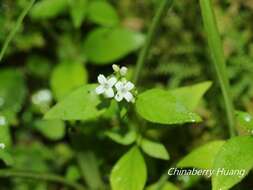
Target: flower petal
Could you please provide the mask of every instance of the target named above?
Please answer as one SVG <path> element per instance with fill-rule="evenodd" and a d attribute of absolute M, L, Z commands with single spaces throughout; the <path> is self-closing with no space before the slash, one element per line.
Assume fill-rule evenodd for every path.
<path fill-rule="evenodd" d="M 112 67 L 115 72 L 119 72 L 120 70 L 119 66 L 115 64 L 113 64 Z"/>
<path fill-rule="evenodd" d="M 128 92 L 127 92 L 125 93 L 124 94 L 124 98 L 125 98 L 127 102 L 131 102 L 132 101 L 134 97 L 133 97 L 132 93 Z"/>
<path fill-rule="evenodd" d="M 121 93 L 117 93 L 115 96 L 115 100 L 119 102 L 122 101 L 123 97 Z"/>
<path fill-rule="evenodd" d="M 112 87 L 114 86 L 117 81 L 118 80 L 114 77 L 111 77 L 108 81 L 109 86 Z"/>
<path fill-rule="evenodd" d="M 129 91 L 133 89 L 134 88 L 134 84 L 132 82 L 128 82 L 125 84 L 125 88 Z"/>
<path fill-rule="evenodd" d="M 97 78 L 98 82 L 101 84 L 103 84 L 107 82 L 107 80 L 105 76 L 101 74 L 99 74 Z"/>
<path fill-rule="evenodd" d="M 114 97 L 114 92 L 112 88 L 110 88 L 106 90 L 105 93 L 104 93 L 107 98 L 111 98 Z"/>
<path fill-rule="evenodd" d="M 103 86 L 101 85 L 99 85 L 95 90 L 96 94 L 100 94 L 104 93 L 105 90 Z"/>
<path fill-rule="evenodd" d="M 124 86 L 122 82 L 120 81 L 118 82 L 117 82 L 115 86 L 118 91 L 122 89 Z"/>
<path fill-rule="evenodd" d="M 123 77 L 124 76 L 126 75 L 128 70 L 126 66 L 125 68 L 124 66 L 120 68 L 120 73 Z"/>

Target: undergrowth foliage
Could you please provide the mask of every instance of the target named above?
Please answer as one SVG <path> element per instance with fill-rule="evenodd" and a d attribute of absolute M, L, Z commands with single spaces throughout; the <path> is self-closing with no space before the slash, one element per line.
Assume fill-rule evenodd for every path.
<path fill-rule="evenodd" d="M 0 55 L 0 178 L 7 178 L 0 181 L 0 189 L 31 190 L 61 189 L 94 190 L 172 190 L 187 189 L 202 190 L 208 188 L 214 190 L 243 189 L 252 188 L 247 180 L 253 175 L 249 172 L 253 169 L 253 131 L 252 105 L 253 90 L 252 79 L 253 66 L 252 29 L 251 25 L 253 4 L 249 1 L 222 2 L 215 0 L 200 0 L 196 3 L 170 0 L 132 2 L 127 0 L 110 1 L 100 0 L 22 0 L 14 1 L 4 0 L 0 2 L 0 43 L 2 47 Z M 239 170 L 244 173 L 229 175 L 196 176 L 168 176 L 169 168 L 217 171 L 221 169 L 228 171 Z"/>

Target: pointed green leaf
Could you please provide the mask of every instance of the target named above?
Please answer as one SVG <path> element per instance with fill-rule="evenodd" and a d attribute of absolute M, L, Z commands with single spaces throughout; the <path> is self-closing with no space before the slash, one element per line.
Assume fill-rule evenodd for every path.
<path fill-rule="evenodd" d="M 131 148 L 127 153 L 123 155 L 113 168 L 111 174 L 110 179 L 112 190 L 143 190 L 144 187 L 146 182 L 147 176 L 147 171 L 145 162 L 141 153 L 138 148 L 138 147 L 134 146 L 136 147 Z"/>
<path fill-rule="evenodd" d="M 119 23 L 119 19 L 116 11 L 113 6 L 108 3 L 109 2 L 98 0 L 91 2 L 88 9 L 88 18 L 92 21 L 98 24 L 105 26 L 114 26 Z"/>
<path fill-rule="evenodd" d="M 68 6 L 68 0 L 41 0 L 36 3 L 31 10 L 30 14 L 31 18 L 36 19 L 46 19 L 53 18 L 57 16 L 65 10 Z"/>
<path fill-rule="evenodd" d="M 122 28 L 100 28 L 96 29 L 90 33 L 85 41 L 84 46 L 84 50 L 87 56 L 90 61 L 96 64 L 108 64 L 112 62 L 116 61 L 125 56 L 133 51 L 137 50 L 144 42 L 144 36 L 145 35 Z"/>
<path fill-rule="evenodd" d="M 89 84 L 79 88 L 74 91 L 48 111 L 45 116 L 45 119 L 52 119 L 73 120 L 81 120 L 85 121 L 94 119 L 101 115 L 105 110 L 104 107 L 105 107 L 101 102 L 98 95 L 95 94 L 95 89 L 97 85 L 98 84 Z"/>
<path fill-rule="evenodd" d="M 204 82 L 190 86 L 183 87 L 172 90 L 170 90 L 171 94 L 176 97 L 177 101 L 181 102 L 184 105 L 190 110 L 194 110 L 202 97 L 205 93 L 210 87 L 212 83 L 208 81 L 206 82 Z"/>
<path fill-rule="evenodd" d="M 191 167 L 203 169 L 212 169 L 215 157 L 219 151 L 222 146 L 224 145 L 225 141 L 221 141 L 214 141 L 206 144 L 194 150 L 182 159 L 177 165 L 179 167 Z"/>
<path fill-rule="evenodd" d="M 118 143 L 124 145 L 129 145 L 131 144 L 136 140 L 137 136 L 136 132 L 133 130 L 131 130 L 124 135 L 114 132 L 110 131 L 107 131 L 106 134 L 109 138 Z"/>
<path fill-rule="evenodd" d="M 166 149 L 163 144 L 156 142 L 151 141 L 147 139 L 142 139 L 140 144 L 143 151 L 150 156 L 156 158 L 165 160 L 169 160 L 169 155 Z"/>
<path fill-rule="evenodd" d="M 88 10 L 88 0 L 74 0 L 70 1 L 70 13 L 73 23 L 76 28 L 79 28 L 84 20 L 87 14 Z"/>
<path fill-rule="evenodd" d="M 226 171 L 245 170 L 245 171 L 244 175 L 241 175 L 239 171 L 236 175 L 236 173 L 233 174 L 235 175 L 223 175 L 221 174 L 213 175 L 212 180 L 212 186 L 213 186 L 212 190 L 227 190 L 229 189 L 241 181 L 249 172 L 253 167 L 253 137 L 249 136 L 239 136 L 241 137 L 236 137 L 229 140 L 222 146 L 216 157 L 214 161 L 214 165 L 213 170 L 214 168 L 217 172 L 219 169 L 223 169 Z"/>
<path fill-rule="evenodd" d="M 19 112 L 22 107 L 22 104 L 25 98 L 26 92 L 25 82 L 22 73 L 17 70 L 14 70 L 4 69 L 0 71 L 0 112 L 10 111 L 11 112 L 15 113 Z M 19 93 L 14 93 L 17 92 Z"/>
<path fill-rule="evenodd" d="M 39 120 L 35 121 L 34 125 L 37 130 L 46 137 L 51 140 L 58 140 L 62 139 L 65 135 L 65 125 L 63 121 L 61 120 Z"/>
<path fill-rule="evenodd" d="M 169 92 L 165 90 L 159 89 L 153 89 L 146 91 L 138 96 L 136 103 L 136 108 L 138 113 L 145 119 L 151 122 L 163 124 L 179 124 L 186 123 L 197 122 L 201 121 L 201 118 L 196 114 L 190 111 L 180 102 Z"/>
<path fill-rule="evenodd" d="M 53 93 L 57 100 L 61 100 L 65 96 L 76 88 L 81 86 L 87 82 L 87 72 L 84 67 L 83 64 L 79 63 L 64 63 L 57 65 L 54 69 L 51 76 L 50 83 Z"/>

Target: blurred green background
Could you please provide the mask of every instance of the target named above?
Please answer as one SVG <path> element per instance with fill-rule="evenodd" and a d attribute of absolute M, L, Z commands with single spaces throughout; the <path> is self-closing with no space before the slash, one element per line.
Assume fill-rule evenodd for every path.
<path fill-rule="evenodd" d="M 46 0 L 38 0 L 29 12 L 8 48 L 3 60 L 0 64 L 0 143 L 5 143 L 8 155 L 0 151 L 0 157 L 6 161 L 1 163 L 1 168 L 7 168 L 9 164 L 14 168 L 28 170 L 57 173 L 72 181 L 79 181 L 83 178 L 87 186 L 91 189 L 109 189 L 108 177 L 112 167 L 119 157 L 125 152 L 126 148 L 116 144 L 106 137 L 104 131 L 117 123 L 105 121 L 94 123 L 71 122 L 65 123 L 59 120 L 49 121 L 43 120 L 43 115 L 55 103 L 63 98 L 74 89 L 84 84 L 95 82 L 98 74 L 111 74 L 111 64 L 125 65 L 129 68 L 131 76 L 135 67 L 139 49 L 143 46 L 147 32 L 156 9 L 159 4 L 159 0 Z M 198 1 L 175 1 L 173 7 L 163 19 L 148 58 L 148 63 L 141 72 L 139 91 L 156 86 L 164 86 L 168 88 L 173 88 L 211 79 L 215 84 L 206 97 L 207 101 L 202 101 L 197 111 L 205 120 L 200 126 L 194 126 L 155 130 L 149 130 L 148 135 L 154 139 L 159 139 L 167 146 L 172 157 L 171 163 L 146 158 L 149 171 L 148 185 L 157 181 L 170 165 L 192 149 L 210 140 L 226 137 L 226 127 L 220 127 L 226 124 L 223 113 L 223 104 L 221 95 L 211 63 L 204 33 Z M 253 22 L 253 0 L 245 0 L 221 1 L 215 0 L 215 9 L 219 27 L 222 37 L 229 75 L 232 86 L 232 96 L 237 107 L 253 114 Z M 0 0 L 0 45 L 2 46 L 7 36 L 14 27 L 18 17 L 29 2 L 28 0 Z M 12 180 L 0 179 L 0 190 L 25 190 L 68 189 L 60 185 L 34 181 L 16 179 Z M 192 189 L 197 190 L 210 189 L 210 182 L 205 179 L 182 177 L 171 179 L 182 189 Z M 252 189 L 246 179 L 244 183 L 234 189 Z"/>

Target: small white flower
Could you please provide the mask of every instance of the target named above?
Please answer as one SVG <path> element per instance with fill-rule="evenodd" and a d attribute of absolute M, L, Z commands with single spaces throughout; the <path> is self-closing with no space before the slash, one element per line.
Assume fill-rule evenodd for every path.
<path fill-rule="evenodd" d="M 0 143 L 0 149 L 4 149 L 5 148 L 5 144 L 4 143 Z"/>
<path fill-rule="evenodd" d="M 113 69 L 116 73 L 120 71 L 120 67 L 118 65 L 114 64 L 112 66 Z"/>
<path fill-rule="evenodd" d="M 130 82 L 124 81 L 120 81 L 118 82 L 117 82 L 115 86 L 117 90 L 117 94 L 115 96 L 116 101 L 120 102 L 121 101 L 124 99 L 122 98 L 126 99 L 127 102 L 134 102 L 134 98 L 131 92 L 130 91 L 134 88 L 134 84 Z"/>
<path fill-rule="evenodd" d="M 43 89 L 36 92 L 36 93 L 32 95 L 32 103 L 36 105 L 45 104 L 47 104 L 51 102 L 53 97 L 52 98 L 52 94 L 50 90 L 46 89 Z"/>
<path fill-rule="evenodd" d="M 126 75 L 128 70 L 126 66 L 125 68 L 124 66 L 120 68 L 120 73 L 123 77 L 124 76 Z"/>
<path fill-rule="evenodd" d="M 114 97 L 114 92 L 112 87 L 114 86 L 117 81 L 117 80 L 114 76 L 108 79 L 103 75 L 101 73 L 98 77 L 98 81 L 100 85 L 95 89 L 96 93 L 99 94 L 103 94 L 107 97 L 110 98 Z"/>

